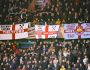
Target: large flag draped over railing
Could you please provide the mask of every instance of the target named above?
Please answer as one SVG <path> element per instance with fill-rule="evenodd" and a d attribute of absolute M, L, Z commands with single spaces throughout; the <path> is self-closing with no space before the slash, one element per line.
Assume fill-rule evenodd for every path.
<path fill-rule="evenodd" d="M 23 23 L 25 24 L 20 24 L 6 25 L 0 25 L 0 40 L 11 40 L 18 39 L 27 38 L 28 36 L 28 23 Z"/>
<path fill-rule="evenodd" d="M 79 39 L 82 38 L 80 39 L 85 38 L 90 38 L 90 23 L 81 23 L 83 24 L 78 23 L 75 23 L 71 24 L 64 24 L 64 39 Z"/>
<path fill-rule="evenodd" d="M 25 24 L 20 24 L 6 25 L 0 25 L 0 40 L 12 40 L 25 38 L 26 39 L 42 39 L 53 38 L 57 38 L 72 39 L 77 39 L 90 38 L 90 23 L 81 23 L 83 24 L 77 23 L 68 24 L 56 25 L 36 25 L 33 27 L 29 26 L 28 27 L 29 23 L 23 23 Z"/>
<path fill-rule="evenodd" d="M 59 31 L 59 27 L 61 26 L 57 25 L 35 25 L 35 31 L 36 39 L 42 38 L 40 39 L 53 38 L 57 38 Z"/>
<path fill-rule="evenodd" d="M 48 29 L 46 26 L 45 28 L 45 25 L 35 25 L 35 27 L 31 27 L 27 30 L 29 30 L 29 37 L 26 39 L 45 39 L 45 35 L 49 36 L 47 37 L 50 38 L 64 38 L 64 29 L 63 25 L 59 26 L 61 25 L 48 25 Z M 47 29 L 45 29 L 46 27 Z M 47 33 L 47 34 L 46 35 L 46 33 Z M 53 34 L 52 35 L 52 33 L 53 33 Z"/>

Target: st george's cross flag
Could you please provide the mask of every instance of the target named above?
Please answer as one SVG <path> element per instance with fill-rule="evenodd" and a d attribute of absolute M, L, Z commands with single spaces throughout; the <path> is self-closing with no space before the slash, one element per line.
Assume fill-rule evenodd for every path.
<path fill-rule="evenodd" d="M 83 24 L 78 23 L 74 23 L 72 24 L 64 24 L 64 39 L 77 39 L 90 38 L 90 23 L 81 23 Z"/>
<path fill-rule="evenodd" d="M 59 29 L 59 25 L 35 25 L 35 33 L 36 37 L 35 35 L 36 39 L 41 39 L 39 38 L 43 39 L 52 38 L 57 38 Z"/>
<path fill-rule="evenodd" d="M 11 40 L 18 39 L 27 38 L 28 36 L 28 23 L 23 23 L 25 24 L 20 24 L 6 25 L 0 25 L 0 40 Z"/>

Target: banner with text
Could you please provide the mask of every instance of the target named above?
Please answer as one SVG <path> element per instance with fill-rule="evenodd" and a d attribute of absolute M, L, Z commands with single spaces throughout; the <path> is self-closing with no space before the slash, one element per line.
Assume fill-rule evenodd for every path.
<path fill-rule="evenodd" d="M 84 23 L 82 24 L 78 23 L 75 23 L 71 24 L 64 24 L 64 39 L 73 39 L 86 38 L 90 38 L 90 23 Z"/>
<path fill-rule="evenodd" d="M 37 30 L 35 31 L 35 27 L 29 27 L 28 31 L 29 37 L 27 39 L 36 39 L 36 32 Z M 61 26 L 58 25 L 59 28 L 58 28 L 58 33 L 56 38 L 64 38 L 64 26 L 62 25 Z M 37 26 L 38 26 L 38 29 L 42 28 L 41 30 L 43 29 L 42 26 L 45 27 L 45 25 L 36 25 L 36 28 L 37 28 Z M 49 25 L 49 26 L 52 26 L 52 27 L 57 26 L 57 25 Z M 49 38 L 51 38 L 49 37 Z M 40 35 L 39 35 L 40 36 Z M 41 37 L 40 37 L 41 38 Z M 52 38 L 53 38 L 53 37 Z"/>
<path fill-rule="evenodd" d="M 35 25 L 35 33 L 36 37 L 35 35 L 36 39 L 41 39 L 39 38 L 43 39 L 52 38 L 57 38 L 59 31 L 59 27 L 61 26 L 57 25 Z"/>
<path fill-rule="evenodd" d="M 0 25 L 0 40 L 12 40 L 16 39 L 27 38 L 28 36 L 28 23 L 23 23 L 25 24 L 20 24 L 6 25 Z"/>

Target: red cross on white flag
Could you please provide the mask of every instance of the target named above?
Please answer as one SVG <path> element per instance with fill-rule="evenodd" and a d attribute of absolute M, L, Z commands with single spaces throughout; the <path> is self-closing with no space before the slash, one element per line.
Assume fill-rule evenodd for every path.
<path fill-rule="evenodd" d="M 0 40 L 8 40 L 13 39 L 11 40 L 24 38 L 28 37 L 28 23 L 25 23 L 23 27 L 22 25 L 23 28 L 21 30 L 21 28 L 20 24 L 16 24 L 15 26 L 15 24 L 11 25 L 0 25 Z"/>
<path fill-rule="evenodd" d="M 81 23 L 83 24 L 78 23 L 74 23 L 72 24 L 64 24 L 64 38 L 67 39 L 77 39 L 86 38 L 90 38 L 90 25 L 89 27 L 90 23 Z"/>
<path fill-rule="evenodd" d="M 44 39 L 49 38 L 56 38 L 58 33 L 59 27 L 59 25 L 36 25 L 35 28 L 36 37 L 37 39 L 42 38 Z"/>

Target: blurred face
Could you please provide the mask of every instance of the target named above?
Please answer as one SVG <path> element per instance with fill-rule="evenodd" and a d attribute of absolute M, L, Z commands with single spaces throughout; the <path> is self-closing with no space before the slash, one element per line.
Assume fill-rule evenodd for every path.
<path fill-rule="evenodd" d="M 82 66 L 82 64 L 79 65 Z"/>
<path fill-rule="evenodd" d="M 87 56 L 84 57 L 87 58 Z"/>
<path fill-rule="evenodd" d="M 80 40 L 77 41 L 80 42 Z"/>
<path fill-rule="evenodd" d="M 63 68 L 64 68 L 63 64 L 62 67 Z"/>
<path fill-rule="evenodd" d="M 21 66 L 18 67 L 21 68 Z"/>
<path fill-rule="evenodd" d="M 34 62 L 37 63 L 36 59 Z"/>
<path fill-rule="evenodd" d="M 50 66 L 51 65 L 48 65 L 48 69 Z"/>
<path fill-rule="evenodd" d="M 46 60 L 42 61 L 45 62 L 45 61 Z"/>
<path fill-rule="evenodd" d="M 11 68 L 12 68 L 11 64 L 10 67 Z"/>
<path fill-rule="evenodd" d="M 74 40 L 71 41 L 74 42 Z"/>
<path fill-rule="evenodd" d="M 27 59 L 27 56 L 25 56 L 25 59 Z"/>
<path fill-rule="evenodd" d="M 74 68 L 76 65 L 77 64 L 74 64 Z"/>
<path fill-rule="evenodd" d="M 42 43 L 43 42 L 40 42 L 40 46 Z"/>
<path fill-rule="evenodd" d="M 77 60 L 77 63 L 79 63 L 79 60 Z"/>
<path fill-rule="evenodd" d="M 67 61 L 68 64 L 71 62 Z"/>
<path fill-rule="evenodd" d="M 30 57 L 29 59 L 31 60 L 33 58 Z"/>
<path fill-rule="evenodd" d="M 25 68 L 25 65 L 22 67 Z"/>
<path fill-rule="evenodd" d="M 68 48 L 65 48 L 65 52 L 67 49 Z"/>
<path fill-rule="evenodd" d="M 52 55 L 54 55 L 54 52 L 52 52 Z"/>
<path fill-rule="evenodd" d="M 69 14 L 71 14 L 71 11 L 69 11 Z"/>

